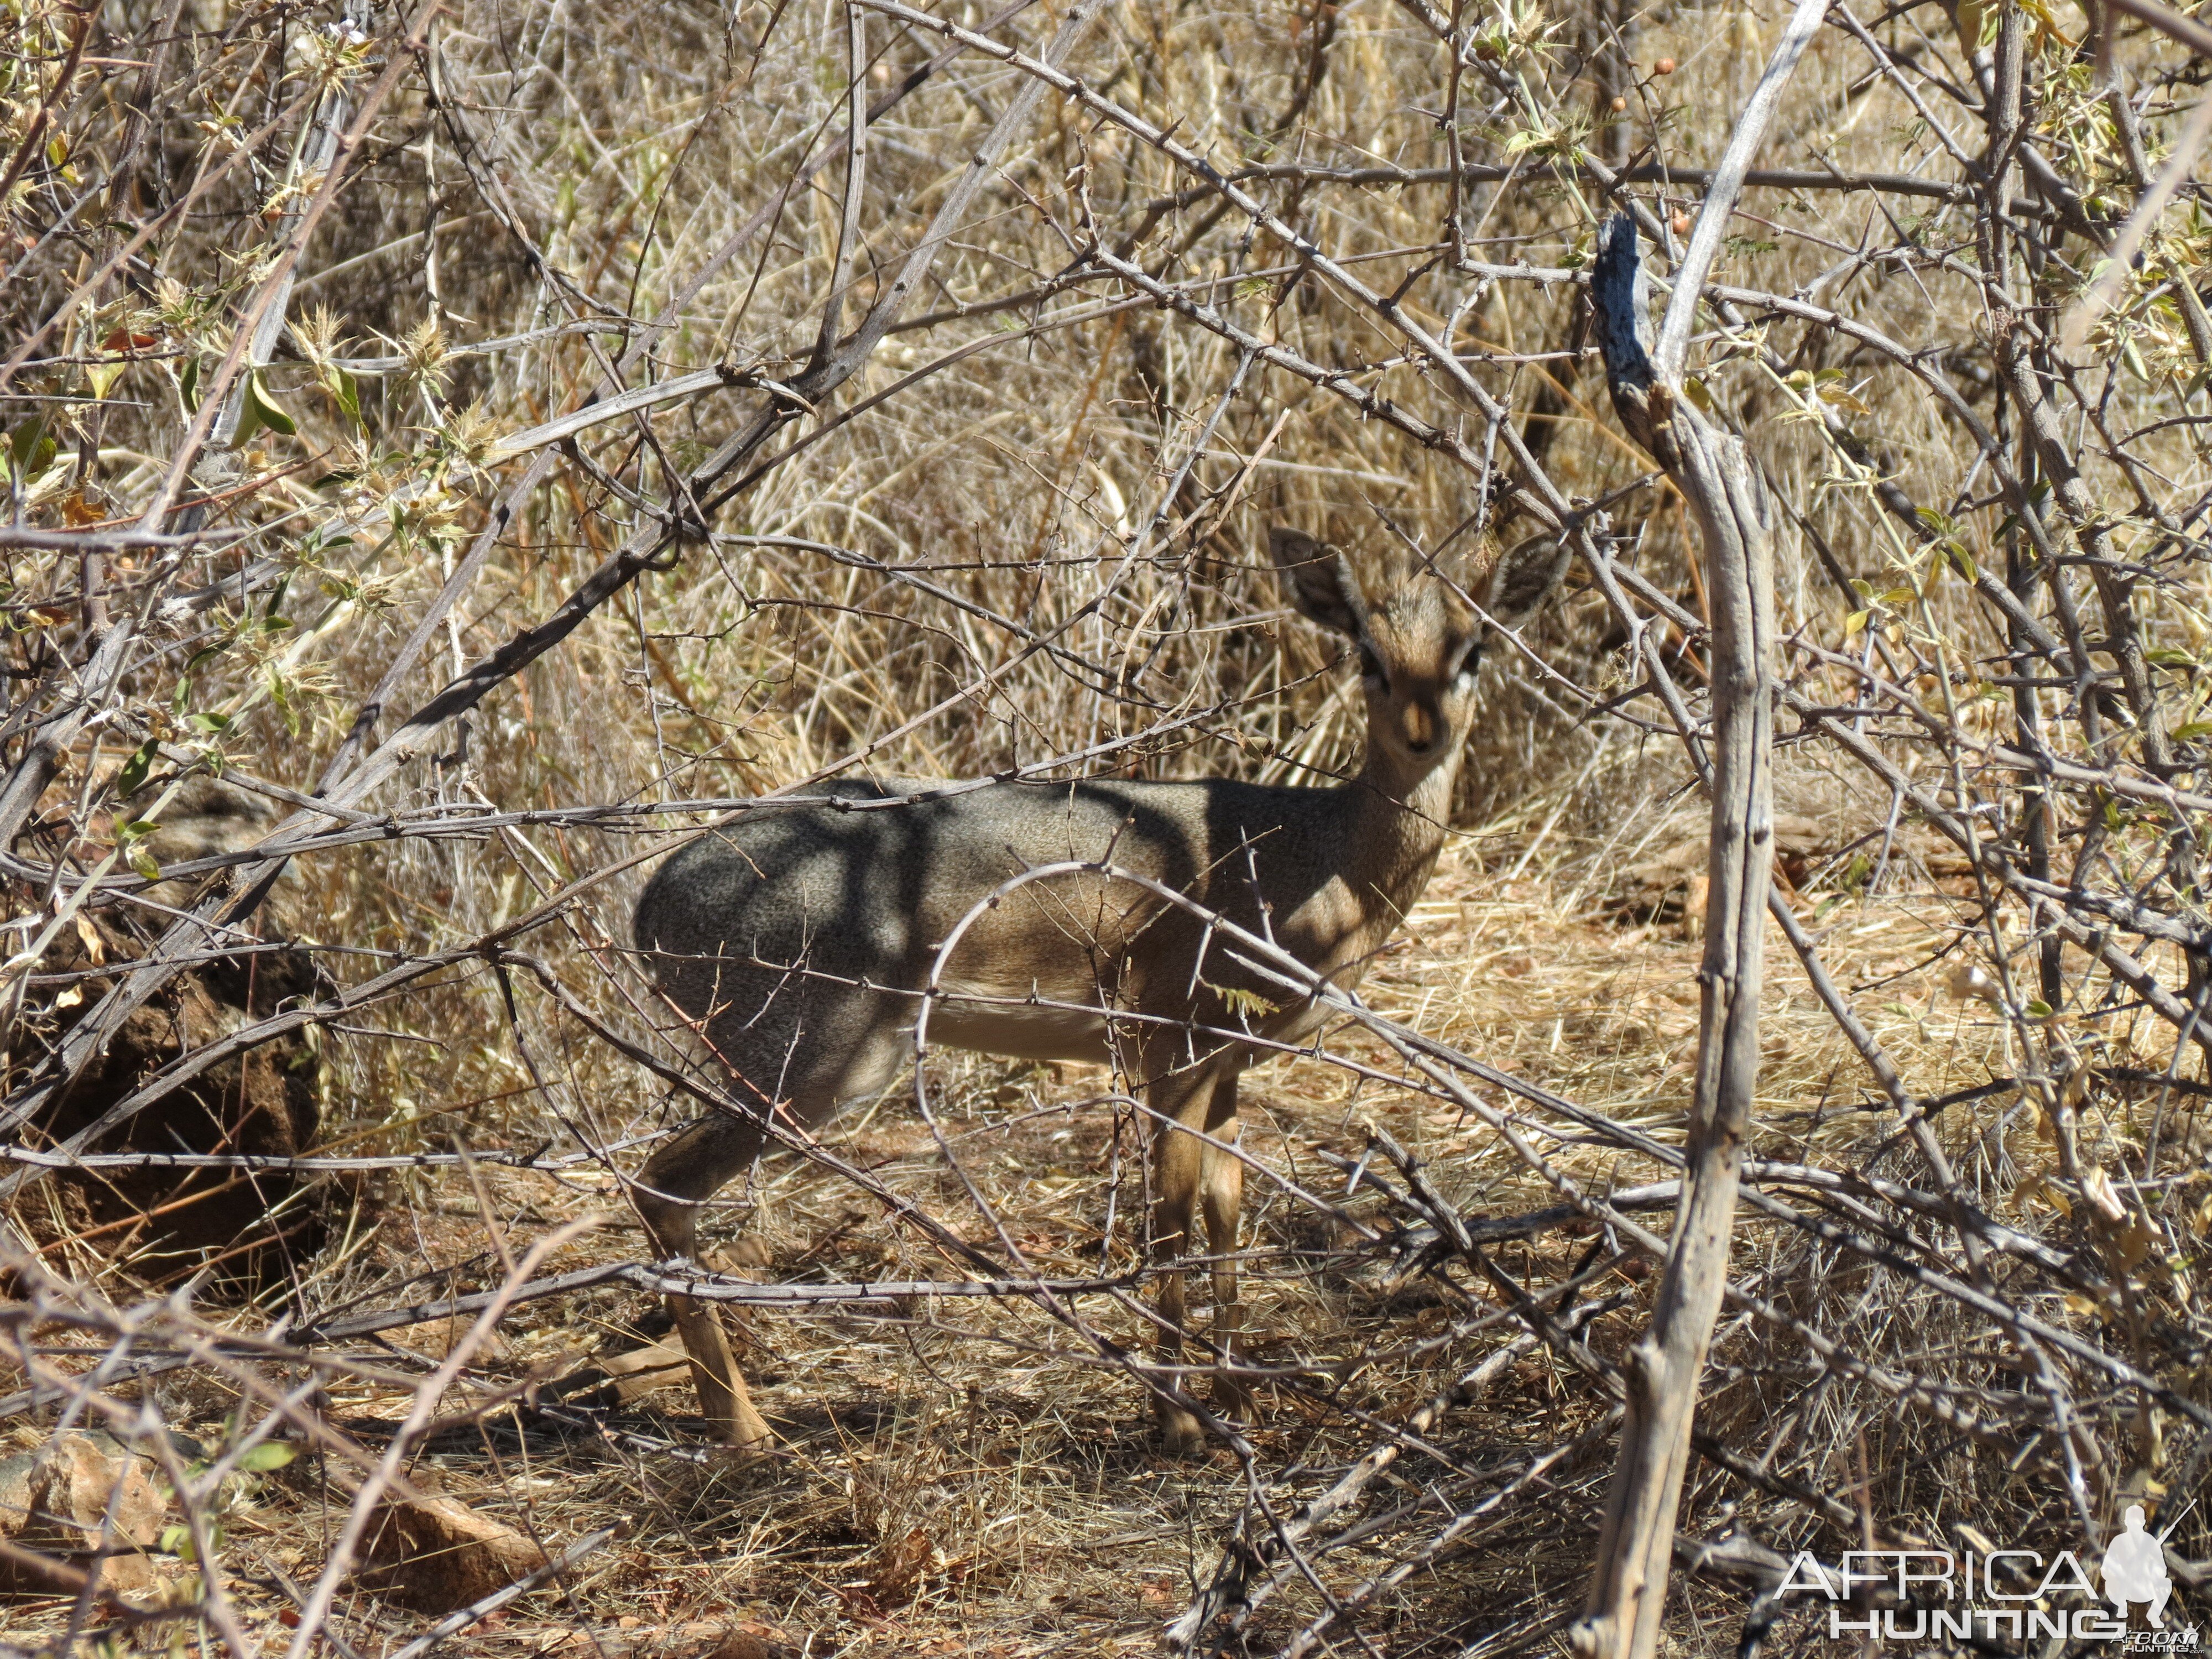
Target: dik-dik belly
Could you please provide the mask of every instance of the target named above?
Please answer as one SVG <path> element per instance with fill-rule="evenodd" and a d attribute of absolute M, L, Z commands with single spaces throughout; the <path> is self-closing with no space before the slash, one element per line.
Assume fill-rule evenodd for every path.
<path fill-rule="evenodd" d="M 1103 1064 L 1112 1060 L 1110 1023 L 1092 996 L 1088 1005 L 1071 1006 L 1038 992 L 1034 1000 L 989 992 L 980 998 L 952 994 L 932 1006 L 926 1034 L 929 1045 L 957 1048 L 1034 1060 L 1063 1060 Z"/>

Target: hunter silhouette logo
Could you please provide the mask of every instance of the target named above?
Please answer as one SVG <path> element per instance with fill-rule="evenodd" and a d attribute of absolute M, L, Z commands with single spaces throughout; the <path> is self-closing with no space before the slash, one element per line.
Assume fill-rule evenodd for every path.
<path fill-rule="evenodd" d="M 2173 1588 L 2164 1564 L 2164 1543 L 2179 1520 L 2154 1536 L 2145 1530 L 2145 1511 L 2141 1505 L 2130 1505 L 2124 1512 L 2124 1530 L 2112 1540 L 2102 1560 L 2100 1571 L 2106 1599 L 2112 1603 L 2118 1619 L 2126 1620 L 2130 1602 L 2148 1602 L 2148 1621 L 2154 1628 L 2164 1628 L 2163 1611 Z"/>

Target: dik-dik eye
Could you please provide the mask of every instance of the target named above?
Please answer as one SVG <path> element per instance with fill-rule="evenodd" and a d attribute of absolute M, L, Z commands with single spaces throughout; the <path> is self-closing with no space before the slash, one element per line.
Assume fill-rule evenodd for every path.
<path fill-rule="evenodd" d="M 1359 641 L 1357 647 L 1362 678 L 1376 683 L 1379 688 L 1388 691 L 1389 681 L 1379 656 L 1365 641 Z"/>

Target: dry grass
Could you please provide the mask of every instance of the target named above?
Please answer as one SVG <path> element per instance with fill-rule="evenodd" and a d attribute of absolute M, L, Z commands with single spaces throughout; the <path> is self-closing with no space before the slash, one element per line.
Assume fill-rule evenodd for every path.
<path fill-rule="evenodd" d="M 566 1220 L 601 1219 L 544 1270 L 638 1255 L 622 1192 L 641 1139 L 694 1109 L 560 1011 L 524 970 L 494 974 L 480 943 L 553 898 L 519 947 L 602 1020 L 651 1023 L 624 941 L 641 857 L 710 814 L 558 815 L 592 805 L 750 797 L 852 764 L 946 777 L 1014 769 L 1321 781 L 1352 763 L 1358 693 L 1287 619 L 1254 550 L 1286 519 L 1359 548 L 1471 550 L 1528 528 L 1478 480 L 1352 404 L 1346 386 L 1485 441 L 1440 367 L 1341 285 L 1201 191 L 1160 149 L 1055 94 L 1021 136 L 894 333 L 812 417 L 793 421 L 751 459 L 802 446 L 559 643 L 428 736 L 363 799 L 434 832 L 298 854 L 265 917 L 354 987 L 410 960 L 461 954 L 388 997 L 327 1021 L 314 1059 L 323 1151 L 617 1150 L 555 1176 L 450 1164 L 332 1177 L 295 1201 L 322 1236 L 258 1289 L 209 1297 L 200 1313 L 232 1333 L 495 1285 L 514 1255 Z M 838 240 L 840 167 L 814 177 L 722 262 L 727 240 L 843 127 L 843 8 L 827 4 L 453 7 L 388 98 L 286 296 L 294 325 L 257 392 L 297 424 L 215 442 L 169 483 L 212 497 L 185 547 L 86 541 L 91 559 L 33 533 L 127 525 L 162 490 L 266 258 L 314 186 L 294 148 L 337 80 L 349 113 L 398 36 L 353 59 L 286 7 L 108 8 L 91 40 L 99 63 L 50 85 L 73 25 L 64 7 L 1 9 L 0 167 L 50 100 L 67 140 L 4 201 L 9 922 L 26 944 L 58 921 L 49 867 L 66 872 L 118 854 L 90 908 L 150 950 L 170 915 L 140 903 L 129 850 L 188 856 L 173 820 L 142 841 L 172 778 L 196 765 L 313 788 L 442 585 L 483 554 L 382 709 L 380 736 L 604 562 L 648 543 L 677 476 L 699 468 L 770 394 L 724 386 L 591 429 L 514 503 L 495 510 L 530 464 L 495 448 L 611 381 L 634 386 L 722 362 L 774 380 L 806 369 Z M 692 1659 L 735 1630 L 842 1653 L 1137 1651 L 1211 1579 L 1255 1492 L 1279 1513 L 1305 1500 L 1518 1328 L 1469 1328 L 1504 1293 L 1464 1261 L 1395 1279 L 1389 1253 L 1256 1176 L 1247 1188 L 1255 1358 L 1301 1373 L 1266 1389 L 1250 1462 L 1164 1462 L 1148 1448 L 1135 1387 L 1093 1345 L 1028 1304 L 947 1297 L 896 1316 L 749 1314 L 742 1322 L 763 1409 L 790 1437 L 763 1463 L 732 1467 L 708 1449 L 679 1386 L 619 1408 L 564 1389 L 596 1358 L 660 1334 L 652 1297 L 625 1286 L 530 1303 L 442 1407 L 480 1420 L 431 1437 L 416 1470 L 558 1547 L 620 1517 L 635 1530 L 454 1641 L 466 1651 L 665 1653 Z M 2196 736 L 2163 771 L 2144 759 L 2144 720 L 2091 713 L 1969 574 L 2028 583 L 2030 611 L 2065 630 L 1962 408 L 2023 460 L 1996 349 L 1996 288 L 2040 319 L 2098 257 L 2047 202 L 1978 276 L 1990 231 L 1975 201 L 1761 187 L 1747 198 L 1719 280 L 1775 296 L 1808 293 L 1862 331 L 1744 303 L 1695 364 L 1808 533 L 1785 554 L 1781 606 L 1792 691 L 1869 739 L 1929 805 L 2027 835 L 2026 787 L 1976 745 L 2018 736 L 2000 674 L 2041 674 L 2041 740 L 2094 771 L 2049 796 L 2062 884 L 2197 925 L 2191 812 L 2120 808 L 2108 784 L 2195 777 Z M 1935 1121 L 1960 1198 L 2063 1257 L 2064 1273 L 2004 1258 L 1923 1213 L 1835 1202 L 1933 1272 L 1989 1274 L 2003 1296 L 2100 1352 L 2142 1361 L 2177 1398 L 2203 1406 L 2199 1268 L 2206 1168 L 2191 1042 L 2076 938 L 2053 951 L 2059 1006 L 2037 1015 L 2042 942 L 2057 924 L 2002 889 L 1810 714 L 1788 719 L 1781 805 L 1794 902 L 1857 1015 L 1918 1101 L 1999 1086 Z M 1703 808 L 1648 684 L 1662 665 L 1700 700 L 1705 591 L 1682 503 L 1662 484 L 1613 507 L 1613 554 L 1691 621 L 1628 621 L 1578 572 L 1577 591 L 1486 671 L 1454 846 L 1364 991 L 1406 1024 L 1667 1146 L 1680 1145 L 1695 1061 Z M 1799 1328 L 1725 1315 L 1703 1419 L 1760 1476 L 1694 1465 L 1685 1532 L 1735 1529 L 1787 1549 L 1999 1535 L 2072 1540 L 2160 1483 L 2179 1504 L 2211 1449 L 2179 1407 L 2066 1359 L 2056 1396 L 2023 1386 L 2019 1333 L 1909 1279 L 1893 1259 L 1747 1218 L 1738 1287 L 1881 1369 L 1822 1362 Z M 1462 78 L 1469 160 L 1517 169 L 1461 202 L 1478 259 L 1539 266 L 1541 281 L 1438 260 L 1450 193 L 1431 183 L 1265 184 L 1265 199 L 1509 403 L 1560 492 L 1596 499 L 1644 471 L 1592 374 L 1563 355 L 1579 301 L 1570 275 L 1611 199 L 1549 161 L 1574 144 L 1618 164 L 1711 165 L 1777 20 L 1755 7 L 1504 9 L 1467 18 L 1504 43 Z M 1393 1656 L 1553 1650 L 1582 1590 L 1612 1449 L 1601 1382 L 1561 1346 L 1535 1347 L 1408 1455 L 1325 1581 L 1341 1592 L 1421 1548 L 1524 1458 L 1570 1449 L 1353 1622 Z M 1442 166 L 1449 59 L 1416 8 L 1115 5 L 1070 61 L 1091 85 L 1224 165 Z M 2188 527 L 2207 481 L 2201 343 L 2172 281 L 2197 282 L 2212 247 L 2186 193 L 2069 384 L 2075 458 L 2116 538 L 2095 574 L 2138 558 L 2153 574 L 2107 609 L 2088 574 L 2065 594 L 2108 662 L 2124 620 L 2154 653 L 2168 732 L 2202 724 L 2212 635 L 2206 562 Z M 1567 1177 L 1601 1195 L 1668 1176 L 1623 1135 L 1481 1088 L 1546 1166 L 1348 1025 L 1336 1060 L 1274 1061 L 1246 1085 L 1247 1149 L 1310 1192 L 1341 1193 L 1375 1124 L 1471 1216 L 1547 1207 Z M 948 1128 L 966 1172 L 1040 1272 L 1080 1277 L 1137 1265 L 1143 1201 L 1134 1133 L 1102 1076 L 943 1058 Z M 1929 1178 L 1855 1049 L 1778 945 L 1766 994 L 1756 1158 L 1910 1182 Z M 1021 76 L 975 54 L 920 82 L 875 127 L 851 325 L 919 240 Z M 708 1230 L 760 1242 L 749 1272 L 801 1282 L 966 1276 L 883 1205 L 816 1163 L 770 1159 Z M 1763 164 L 1960 176 L 1899 80 L 1835 28 L 1819 40 Z M 231 1601 L 271 1640 L 313 1580 L 345 1501 L 316 1459 L 240 1480 L 224 1504 Z M 104 1311 L 150 1308 L 201 1263 L 88 1237 L 58 1183 L 9 1188 L 7 1214 Z M 2037 140 L 2100 223 L 2138 187 L 2070 46 L 2031 40 Z M 963 1236 L 996 1247 L 898 1091 L 840 1122 L 831 1146 Z M 1492 1252 L 1510 1280 L 1537 1288 L 1596 1263 L 1605 1365 L 1639 1328 L 1649 1265 L 1589 1224 L 1555 1228 Z M 375 1449 L 458 1334 L 454 1321 L 387 1332 L 310 1404 Z M 1071 258 L 1127 236 L 1146 271 L 1342 380 L 1267 367 Z M 173 1370 L 101 1397 L 147 1403 L 210 1449 L 244 1422 L 239 1367 Z M 104 628 L 144 615 L 144 644 L 48 777 L 35 720 L 65 711 Z M 2118 45 L 2154 162 L 2198 90 L 2175 53 L 2130 33 Z M 59 980 L 24 981 L 4 1062 L 10 1103 L 37 1085 L 64 1017 Z M 1744 1584 L 1686 1576 L 1671 1638 L 1685 1654 L 1729 1650 L 1744 1621 Z M 1887 47 L 1963 88 L 1953 21 L 1934 8 L 1887 17 Z M 369 1597 L 342 1602 L 334 1628 L 363 1653 L 411 1640 L 425 1620 Z M 878 97 L 943 43 L 872 15 Z M 1245 1634 L 1273 1652 L 1320 1601 L 1291 1583 Z M 191 212 L 76 294 L 136 225 L 205 181 Z M 67 1628 L 60 1601 L 9 1603 L 4 1641 L 28 1650 Z M 2160 988 L 2199 988 L 2182 952 L 2130 941 Z M 1420 1219 L 1370 1187 L 1342 1206 L 1385 1231 Z M 2105 1229 L 2084 1194 L 2094 1174 L 2125 1194 L 2126 1233 Z M 1085 1304 L 1098 1335 L 1139 1344 L 1131 1307 Z M 1036 50 L 1050 27 L 1025 12 L 990 31 Z M 473 811 L 545 811 L 550 820 L 465 832 Z M 1669 217 L 1697 192 L 1639 184 L 1632 194 Z M 2040 501 L 2063 549 L 2098 526 Z M 1830 441 L 1825 404 L 1865 447 L 1863 468 Z M 1937 515 L 1908 524 L 1875 477 Z M 2052 1399 L 2078 1408 L 2076 1436 L 2049 1431 Z M 274 126 L 228 174 L 233 136 Z M 2175 1547 L 2208 1553 L 2201 1510 Z"/>
<path fill-rule="evenodd" d="M 750 1314 L 738 1322 L 757 1401 L 787 1442 L 770 1460 L 735 1462 L 706 1444 L 682 1379 L 624 1407 L 586 1388 L 545 1415 L 493 1413 L 429 1439 L 413 1476 L 557 1548 L 620 1519 L 633 1528 L 568 1580 L 473 1629 L 470 1652 L 707 1654 L 735 1631 L 810 1652 L 1024 1655 L 1148 1651 L 1203 1577 L 1242 1498 L 1233 1458 L 1163 1462 L 1132 1389 L 1032 1308 L 949 1299 L 885 1316 Z M 1695 1043 L 1695 924 L 1634 917 L 1650 889 L 1600 882 L 1617 845 L 1572 846 L 1556 830 L 1536 862 L 1525 830 L 1464 836 L 1368 992 L 1376 1007 L 1669 1144 L 1680 1143 Z M 1285 1496 L 1357 1457 L 1375 1437 L 1348 1411 L 1396 1421 L 1510 1334 L 1437 1343 L 1462 1314 L 1425 1282 L 1342 1255 L 1331 1229 L 1262 1182 L 1254 1187 L 1246 1316 L 1256 1360 L 1358 1361 L 1333 1381 L 1271 1391 L 1249 1441 Z M 945 1120 L 957 1156 L 1039 1273 L 1076 1277 L 1096 1270 L 1109 1202 L 1122 1212 L 1108 1260 L 1131 1266 L 1128 1124 L 1085 1102 L 1109 1085 L 1103 1073 L 951 1059 Z M 1340 1182 L 1316 1154 L 1358 1156 L 1375 1123 L 1425 1159 L 1470 1216 L 1544 1208 L 1553 1188 L 1450 1103 L 1307 1060 L 1262 1066 L 1247 1086 L 1247 1146 L 1263 1164 L 1316 1190 Z M 1607 1462 L 1602 1441 L 1552 1472 L 1546 1497 L 1468 1536 L 1440 1579 L 1419 1578 L 1367 1623 L 1393 1653 L 1441 1652 L 1574 1600 Z M 1830 916 L 1831 969 L 1881 987 L 1875 1030 L 1928 1095 L 1981 1084 L 2008 1065 L 2004 1027 L 1944 989 L 1961 901 L 1917 883 Z M 956 1266 L 817 1165 L 771 1158 L 709 1233 L 758 1241 L 745 1259 L 765 1278 L 821 1282 L 957 1277 Z M 1863 1091 L 1856 1059 L 1802 982 L 1784 968 L 1768 989 L 1760 1157 L 1849 1168 L 1891 1129 Z M 346 1281 L 374 1303 L 495 1282 L 481 1202 L 465 1174 L 451 1168 L 385 1180 L 353 1194 Z M 473 1364 L 444 1408 L 467 1419 L 470 1397 L 537 1376 L 548 1401 L 593 1379 L 587 1357 L 629 1350 L 667 1328 L 653 1299 L 618 1289 L 532 1305 L 506 1320 L 497 1357 Z M 1434 1437 L 1455 1455 L 1488 1465 L 1573 1440 L 1597 1421 L 1603 1401 L 1568 1367 L 1540 1353 L 1521 1358 Z M 252 1590 L 254 1561 L 303 1579 L 316 1570 L 333 1498 L 309 1460 L 253 1482 L 227 1517 L 244 1609 L 273 1617 L 282 1595 Z M 604 1224 L 545 1264 L 549 1272 L 638 1249 L 612 1183 L 588 1169 L 562 1179 L 486 1167 L 479 1178 L 498 1233 L 516 1239 L 584 1214 Z M 901 1091 L 835 1126 L 832 1148 L 983 1243 L 990 1238 Z M 391 1377 L 330 1389 L 331 1423 L 372 1444 L 413 1404 L 413 1377 L 442 1357 L 464 1321 L 393 1330 L 356 1352 Z M 1943 1139 L 1980 1186 L 2046 1160 L 2029 1121 L 2003 1098 L 1949 1113 Z M 185 1382 L 160 1390 L 170 1422 L 216 1444 L 238 1404 L 220 1384 Z M 1555 1165 L 1601 1190 L 1663 1177 L 1664 1170 L 1606 1146 L 1559 1145 Z M 1532 1285 L 1567 1273 L 1589 1243 L 1573 1228 L 1498 1249 L 1501 1266 Z M 1592 1288 L 1632 1293 L 1594 1328 L 1603 1347 L 1632 1335 L 1651 1281 L 1635 1261 Z M 355 1597 L 341 1624 L 356 1646 L 410 1633 L 410 1615 Z M 483 1108 L 462 1119 L 478 1150 L 527 1144 L 530 1119 Z M 1943 1493 L 1904 1480 L 1888 1512 L 1942 1526 Z M 1682 826 L 1656 802 L 1622 831 L 1662 837 Z M 1389 1052 L 1353 1035 L 1337 1051 L 1387 1073 Z M 1107 1310 L 1097 1329 L 1141 1344 L 1140 1321 Z M 1254 1624 L 1255 1643 L 1292 1633 L 1287 1606 Z M 1735 1508 L 1787 1532 L 1790 1504 Z M 1818 1488 L 1849 1487 L 1850 1470 L 1798 1471 Z M 24 1637 L 62 1611 L 18 1603 Z M 2140 1137 L 2141 1112 L 2113 1111 L 2106 1132 Z M 1338 1567 L 1387 1567 L 1391 1556 L 1352 1549 Z M 1725 1426 L 1739 1407 L 1723 1386 L 1708 1413 Z M 605 1128 L 647 1128 L 609 1109 Z"/>

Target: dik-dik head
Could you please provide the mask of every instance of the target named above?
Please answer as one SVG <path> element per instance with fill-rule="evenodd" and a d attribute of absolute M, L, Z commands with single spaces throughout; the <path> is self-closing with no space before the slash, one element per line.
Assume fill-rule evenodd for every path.
<path fill-rule="evenodd" d="M 1458 754 L 1473 718 L 1476 678 L 1487 629 L 1450 579 L 1401 553 L 1395 554 L 1364 584 L 1344 553 L 1301 532 L 1279 526 L 1270 530 L 1270 552 L 1290 584 L 1297 608 L 1310 618 L 1349 638 L 1357 648 L 1369 710 L 1370 746 L 1379 746 L 1398 768 L 1416 777 Z M 1470 580 L 1482 580 L 1480 606 L 1498 626 L 1517 628 L 1540 609 L 1558 586 L 1569 557 L 1551 538 L 1540 537 L 1520 544 L 1498 559 L 1486 576 L 1467 572 Z"/>

